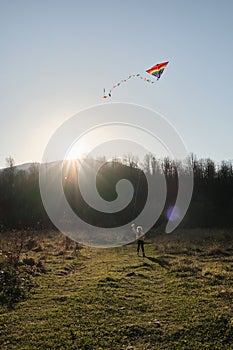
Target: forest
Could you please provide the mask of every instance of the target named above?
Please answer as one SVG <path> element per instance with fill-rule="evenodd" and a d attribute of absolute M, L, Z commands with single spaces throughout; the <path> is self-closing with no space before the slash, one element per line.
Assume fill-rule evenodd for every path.
<path fill-rule="evenodd" d="M 233 220 L 232 212 L 233 208 L 233 165 L 231 161 L 223 161 L 217 165 L 212 159 L 199 159 L 191 153 L 184 162 L 178 162 L 167 158 L 159 159 L 152 154 L 147 154 L 141 164 L 137 157 L 129 154 L 122 159 L 113 159 L 102 166 L 97 174 L 96 185 L 100 195 L 106 200 L 110 201 L 116 198 L 116 185 L 119 180 L 124 178 L 129 180 L 134 188 L 134 196 L 129 205 L 121 212 L 113 214 L 101 213 L 86 204 L 80 192 L 77 177 L 80 161 L 66 161 L 63 165 L 62 178 L 65 195 L 72 209 L 84 220 L 99 227 L 110 227 L 119 226 L 133 220 L 144 207 L 147 197 L 147 187 L 146 174 L 156 181 L 157 174 L 164 174 L 167 186 L 167 195 L 165 207 L 156 225 L 163 225 L 167 220 L 166 211 L 175 202 L 178 189 L 178 172 L 185 172 L 192 169 L 194 177 L 194 185 L 192 199 L 188 210 L 180 226 L 182 228 L 232 228 Z M 30 229 L 37 230 L 54 228 L 43 206 L 40 194 L 39 181 L 39 163 L 32 163 L 27 170 L 21 170 L 15 165 L 12 157 L 7 157 L 6 162 L 8 166 L 0 171 L 0 223 L 1 231 L 12 229 Z M 86 171 L 91 171 L 100 160 L 96 159 L 84 159 Z M 62 166 L 60 162 L 55 162 L 47 165 L 51 173 L 56 176 L 58 166 Z"/>

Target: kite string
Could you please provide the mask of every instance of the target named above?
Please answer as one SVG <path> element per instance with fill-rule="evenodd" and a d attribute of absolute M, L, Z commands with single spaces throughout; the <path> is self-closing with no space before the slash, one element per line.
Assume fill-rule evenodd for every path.
<path fill-rule="evenodd" d="M 150 79 L 146 77 L 144 77 L 140 74 L 132 73 L 132 74 L 127 77 L 129 78 L 123 79 L 119 82 L 113 85 L 111 89 L 109 90 L 108 94 L 105 93 L 105 89 L 104 88 L 104 93 L 103 98 L 107 98 L 112 96 L 111 95 L 113 90 L 114 89 L 118 87 L 123 83 L 125 83 L 130 79 L 133 77 L 136 77 L 142 79 L 142 80 L 151 84 L 154 84 L 155 82 L 155 81 Z"/>

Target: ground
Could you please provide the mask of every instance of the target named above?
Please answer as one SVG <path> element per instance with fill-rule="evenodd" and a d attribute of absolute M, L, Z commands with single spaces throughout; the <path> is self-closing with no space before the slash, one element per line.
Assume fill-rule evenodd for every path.
<path fill-rule="evenodd" d="M 33 234 L 34 247 L 21 254 L 42 262 L 45 271 L 36 273 L 33 277 L 34 285 L 27 299 L 15 305 L 14 309 L 9 310 L 4 306 L 0 308 L 0 349 L 22 349 L 26 350 L 43 349 L 127 350 L 182 349 L 209 349 L 213 350 L 233 349 L 233 308 L 232 304 L 233 294 L 233 241 L 231 233 L 223 231 L 190 230 L 178 232 L 172 235 L 150 235 L 145 244 L 146 258 L 136 256 L 136 244 L 118 248 L 100 249 L 85 247 L 74 253 L 74 245 L 69 245 L 61 234 L 53 233 Z"/>

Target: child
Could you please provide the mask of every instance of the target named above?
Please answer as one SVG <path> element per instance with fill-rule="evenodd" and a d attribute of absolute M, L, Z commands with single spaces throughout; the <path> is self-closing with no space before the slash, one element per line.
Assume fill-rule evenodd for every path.
<path fill-rule="evenodd" d="M 144 258 L 145 256 L 144 245 L 144 241 L 145 233 L 144 235 L 142 226 L 137 226 L 135 230 L 135 224 L 130 225 L 135 233 L 137 242 L 138 243 L 137 248 L 137 255 L 139 255 L 140 249 L 141 248 L 143 256 Z"/>

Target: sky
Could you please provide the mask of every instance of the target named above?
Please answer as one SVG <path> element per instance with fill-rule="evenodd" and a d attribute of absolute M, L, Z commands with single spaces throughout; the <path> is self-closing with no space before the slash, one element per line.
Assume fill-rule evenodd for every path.
<path fill-rule="evenodd" d="M 187 0 L 106 1 L 52 0 L 0 0 L 0 43 L 1 47 L 0 64 L 0 167 L 5 167 L 5 158 L 11 155 L 17 164 L 41 161 L 45 147 L 56 129 L 72 116 L 82 110 L 101 103 L 122 102 L 135 103 L 160 112 L 178 130 L 189 152 L 193 152 L 199 158 L 210 158 L 217 161 L 233 159 L 233 103 L 232 92 L 233 70 L 233 23 L 232 19 L 233 1 L 199 0 L 195 1 Z M 109 88 L 115 83 L 134 72 L 142 74 L 157 62 L 170 61 L 158 84 L 150 85 L 136 79 L 115 90 L 111 100 L 106 101 L 101 98 L 103 87 Z"/>

